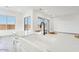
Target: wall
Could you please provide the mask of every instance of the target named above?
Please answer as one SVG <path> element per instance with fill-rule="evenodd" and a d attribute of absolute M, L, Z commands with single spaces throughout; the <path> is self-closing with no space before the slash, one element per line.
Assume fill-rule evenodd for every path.
<path fill-rule="evenodd" d="M 58 32 L 62 32 L 75 33 L 79 33 L 79 26 L 78 28 L 79 24 L 79 14 L 70 14 L 72 15 L 67 15 L 53 18 L 54 22 L 54 30 Z M 53 25 L 53 24 L 52 23 L 52 25 Z"/>
<path fill-rule="evenodd" d="M 16 31 L 24 31 L 24 15 L 17 15 L 16 20 Z"/>
<path fill-rule="evenodd" d="M 54 21 L 51 17 L 49 20 L 49 32 L 54 32 Z"/>

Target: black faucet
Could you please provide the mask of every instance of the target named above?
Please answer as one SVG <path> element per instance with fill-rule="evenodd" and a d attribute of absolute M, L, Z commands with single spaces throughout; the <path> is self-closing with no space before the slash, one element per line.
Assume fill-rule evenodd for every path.
<path fill-rule="evenodd" d="M 43 25 L 43 35 L 47 34 L 45 32 L 45 23 L 43 22 L 41 22 L 40 27 L 41 29 Z"/>

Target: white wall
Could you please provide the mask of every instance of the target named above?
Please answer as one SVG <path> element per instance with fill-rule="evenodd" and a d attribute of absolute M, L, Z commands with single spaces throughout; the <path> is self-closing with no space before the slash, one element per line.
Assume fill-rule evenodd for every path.
<path fill-rule="evenodd" d="M 54 30 L 58 32 L 62 32 L 75 33 L 79 33 L 79 14 L 73 14 L 71 15 L 67 15 L 59 17 L 57 17 L 53 18 L 54 22 Z M 53 24 L 52 23 L 52 25 L 53 25 Z"/>
<path fill-rule="evenodd" d="M 49 32 L 54 32 L 54 21 L 51 17 L 49 20 Z"/>
<path fill-rule="evenodd" d="M 24 15 L 17 15 L 16 20 L 16 29 L 14 30 L 19 31 L 24 31 Z"/>

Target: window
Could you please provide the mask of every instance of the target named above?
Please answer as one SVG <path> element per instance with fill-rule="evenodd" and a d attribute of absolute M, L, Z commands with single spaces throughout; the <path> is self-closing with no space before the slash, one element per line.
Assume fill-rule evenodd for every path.
<path fill-rule="evenodd" d="M 7 29 L 10 30 L 8 29 L 12 30 L 10 29 L 15 29 L 16 18 L 12 16 L 7 16 Z"/>
<path fill-rule="evenodd" d="M 28 30 L 32 29 L 32 20 L 30 16 L 29 17 L 25 17 L 24 20 L 24 30 Z"/>
<path fill-rule="evenodd" d="M 6 22 L 6 17 L 4 16 L 0 16 L 0 30 L 6 30 L 7 29 Z"/>
<path fill-rule="evenodd" d="M 0 30 L 4 30 L 15 29 L 16 17 L 10 16 L 0 16 Z"/>
<path fill-rule="evenodd" d="M 41 24 L 39 23 L 44 22 L 46 25 L 48 23 L 48 19 L 43 18 L 39 17 L 38 18 L 38 24 Z"/>

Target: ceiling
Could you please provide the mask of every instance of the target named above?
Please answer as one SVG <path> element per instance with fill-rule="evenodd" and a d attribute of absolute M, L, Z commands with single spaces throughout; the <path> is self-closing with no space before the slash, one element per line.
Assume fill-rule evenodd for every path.
<path fill-rule="evenodd" d="M 79 6 L 6 6 L 2 8 L 6 8 L 10 10 L 16 11 L 22 13 L 24 13 L 28 10 L 38 10 L 36 11 L 41 12 L 48 15 L 52 17 L 61 16 L 70 14 L 79 13 Z"/>

